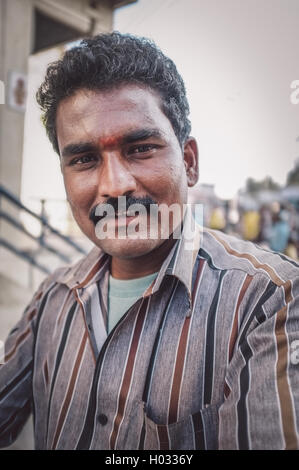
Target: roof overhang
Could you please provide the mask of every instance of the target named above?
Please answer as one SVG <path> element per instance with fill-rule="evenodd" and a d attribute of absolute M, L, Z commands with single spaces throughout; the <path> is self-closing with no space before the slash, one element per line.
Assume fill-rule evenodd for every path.
<path fill-rule="evenodd" d="M 110 2 L 112 6 L 112 8 L 116 9 L 120 7 L 128 5 L 134 3 L 135 3 L 139 0 L 110 0 Z"/>

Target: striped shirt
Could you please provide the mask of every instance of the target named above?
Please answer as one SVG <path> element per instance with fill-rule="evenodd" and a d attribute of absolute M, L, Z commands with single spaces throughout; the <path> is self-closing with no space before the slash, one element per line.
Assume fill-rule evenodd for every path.
<path fill-rule="evenodd" d="M 95 247 L 88 256 L 71 268 L 60 268 L 44 281 L 17 325 L 10 333 L 5 346 L 5 362 L 0 368 L 0 445 L 7 446 L 15 439 L 32 410 L 36 449 L 266 449 L 298 449 L 299 409 L 299 366 L 296 353 L 299 337 L 299 266 L 285 256 L 263 250 L 252 244 L 216 231 L 203 230 L 199 249 L 186 251 L 186 239 L 179 240 L 163 264 L 155 281 L 107 335 L 107 297 L 110 260 L 108 256 Z M 99 314 L 100 324 L 96 336 L 92 328 L 91 311 Z"/>

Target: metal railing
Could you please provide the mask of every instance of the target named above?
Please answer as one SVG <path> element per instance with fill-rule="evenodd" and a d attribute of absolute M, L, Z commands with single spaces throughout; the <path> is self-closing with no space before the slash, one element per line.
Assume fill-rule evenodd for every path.
<path fill-rule="evenodd" d="M 69 237 L 63 234 L 49 224 L 45 216 L 39 215 L 28 208 L 14 195 L 2 185 L 0 185 L 0 220 L 2 219 L 22 233 L 37 242 L 39 248 L 45 250 L 59 258 L 66 263 L 71 262 L 71 259 L 63 252 L 50 244 L 46 240 L 47 231 L 64 242 L 75 251 L 82 254 L 86 254 L 86 251 L 73 240 Z M 1 208 L 1 200 L 4 199 L 10 202 L 20 210 L 28 214 L 40 222 L 41 226 L 41 232 L 39 236 L 35 236 L 29 232 L 19 219 L 13 216 Z M 34 253 L 22 250 L 9 241 L 0 236 L 0 245 L 45 273 L 49 274 L 50 272 L 48 268 L 40 263 L 35 258 Z"/>

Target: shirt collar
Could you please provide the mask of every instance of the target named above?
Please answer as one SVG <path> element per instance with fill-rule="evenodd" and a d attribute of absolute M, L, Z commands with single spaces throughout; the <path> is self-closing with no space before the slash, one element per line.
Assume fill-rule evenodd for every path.
<path fill-rule="evenodd" d="M 156 279 L 144 294 L 145 297 L 156 292 L 159 288 L 165 275 L 176 276 L 186 287 L 191 300 L 192 278 L 193 269 L 200 246 L 200 242 L 202 231 L 202 227 L 197 224 L 192 215 L 191 208 L 187 204 L 184 219 L 183 229 L 180 237 L 163 263 Z M 76 288 L 84 288 L 100 280 L 109 267 L 111 258 L 98 247 L 94 247 L 88 255 L 65 272 L 65 271 L 58 277 L 57 282 L 65 284 L 71 289 Z"/>
<path fill-rule="evenodd" d="M 149 295 L 157 291 L 159 288 L 165 275 L 170 275 L 179 279 L 185 286 L 188 292 L 190 301 L 192 296 L 192 275 L 194 266 L 201 242 L 202 227 L 197 223 L 193 217 L 190 206 L 187 204 L 184 220 L 183 229 L 180 237 L 163 263 L 156 279 L 152 286 L 149 287 L 145 294 L 145 295 Z"/>

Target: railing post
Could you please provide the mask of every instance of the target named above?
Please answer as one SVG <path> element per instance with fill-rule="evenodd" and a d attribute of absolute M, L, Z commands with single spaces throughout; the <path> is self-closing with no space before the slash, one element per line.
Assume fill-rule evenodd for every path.
<path fill-rule="evenodd" d="M 28 275 L 28 289 L 32 290 L 33 288 L 33 268 L 34 270 L 33 264 L 29 262 L 28 264 L 29 264 L 28 270 L 29 268 Z"/>
<path fill-rule="evenodd" d="M 0 183 L 0 223 L 2 226 L 2 220 L 14 227 L 31 238 L 38 242 L 40 247 L 58 257 L 68 264 L 71 260 L 69 256 L 65 255 L 64 250 L 58 249 L 47 243 L 46 238 L 49 233 L 62 240 L 78 252 L 86 255 L 86 251 L 82 248 L 70 237 L 63 234 L 48 223 L 48 218 L 45 205 L 47 201 L 44 199 L 40 199 L 41 207 L 41 213 L 37 214 L 27 207 L 15 196 Z M 36 236 L 31 233 L 23 225 L 19 219 L 17 219 L 7 211 L 3 210 L 3 203 L 2 199 L 4 199 L 20 210 L 18 211 L 23 211 L 39 221 L 41 225 L 41 230 L 40 235 Z M 25 259 L 35 267 L 47 274 L 50 272 L 48 268 L 39 263 L 36 259 L 37 252 L 32 251 L 27 253 L 10 242 L 14 239 L 0 236 L 0 244 L 6 249 L 12 252 L 21 258 Z M 33 282 L 33 270 L 30 282 Z"/>
<path fill-rule="evenodd" d="M 44 199 L 40 199 L 41 207 L 41 211 L 40 215 L 42 220 L 41 221 L 41 228 L 40 241 L 40 245 L 43 246 L 44 244 L 46 231 L 46 227 L 45 222 L 47 222 L 47 216 L 45 208 L 46 200 Z"/>

